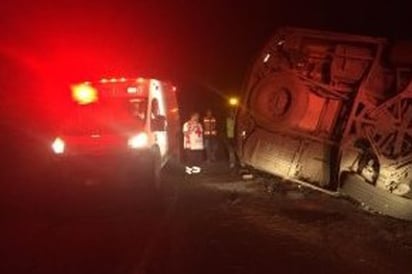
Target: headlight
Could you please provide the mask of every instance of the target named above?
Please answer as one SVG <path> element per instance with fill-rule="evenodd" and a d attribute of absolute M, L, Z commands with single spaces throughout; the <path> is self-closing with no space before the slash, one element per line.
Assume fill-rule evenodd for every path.
<path fill-rule="evenodd" d="M 63 154 L 65 149 L 65 143 L 61 138 L 57 137 L 53 142 L 51 146 L 54 153 L 57 154 Z"/>
<path fill-rule="evenodd" d="M 128 140 L 128 143 L 129 147 L 134 149 L 143 148 L 148 146 L 149 140 L 148 135 L 145 133 L 140 133 L 132 137 Z"/>

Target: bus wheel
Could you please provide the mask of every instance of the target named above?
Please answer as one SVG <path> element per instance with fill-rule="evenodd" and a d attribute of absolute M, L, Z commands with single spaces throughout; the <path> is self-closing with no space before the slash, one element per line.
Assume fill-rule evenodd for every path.
<path fill-rule="evenodd" d="M 294 127 L 298 125 L 306 114 L 308 108 L 309 92 L 308 88 L 296 77 L 286 72 L 279 73 L 276 73 L 262 80 L 254 89 L 251 96 L 250 104 L 252 114 L 258 124 L 266 129 L 273 130 Z"/>

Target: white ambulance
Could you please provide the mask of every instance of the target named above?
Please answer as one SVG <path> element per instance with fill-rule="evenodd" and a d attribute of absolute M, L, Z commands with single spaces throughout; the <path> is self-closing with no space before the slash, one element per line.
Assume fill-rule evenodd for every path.
<path fill-rule="evenodd" d="M 58 131 L 51 143 L 51 149 L 55 159 L 62 165 L 71 167 L 76 166 L 86 172 L 90 170 L 109 171 L 109 175 L 120 176 L 120 171 L 127 167 L 129 173 L 125 175 L 136 175 L 142 181 L 159 184 L 160 170 L 173 155 L 178 155 L 180 143 L 178 139 L 180 126 L 179 117 L 179 111 L 176 96 L 176 87 L 170 83 L 154 79 L 140 78 L 129 79 L 123 78 L 111 78 L 93 82 L 87 82 L 71 86 L 73 105 L 62 121 Z"/>

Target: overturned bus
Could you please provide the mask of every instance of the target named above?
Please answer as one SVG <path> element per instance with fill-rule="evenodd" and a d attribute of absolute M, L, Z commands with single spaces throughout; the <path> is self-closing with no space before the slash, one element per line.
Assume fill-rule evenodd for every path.
<path fill-rule="evenodd" d="M 243 91 L 241 107 L 236 117 L 237 152 L 242 163 L 254 168 L 289 180 L 301 182 L 322 190 L 348 195 L 380 213 L 403 219 L 412 220 L 412 51 L 412 43 L 390 43 L 387 39 L 294 28 L 284 28 L 277 31 L 260 53 L 251 69 Z"/>

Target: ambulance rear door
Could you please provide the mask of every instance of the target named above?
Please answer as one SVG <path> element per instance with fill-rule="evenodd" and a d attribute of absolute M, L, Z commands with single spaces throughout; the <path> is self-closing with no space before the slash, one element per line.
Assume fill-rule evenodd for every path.
<path fill-rule="evenodd" d="M 158 145 L 162 159 L 164 160 L 168 152 L 169 147 L 167 135 L 167 115 L 165 98 L 164 93 L 164 88 L 161 82 L 154 79 L 150 81 L 150 95 L 149 99 L 150 101 L 149 105 L 150 113 L 150 129 L 155 143 Z M 161 120 L 163 120 L 165 126 L 159 128 L 158 123 Z"/>

